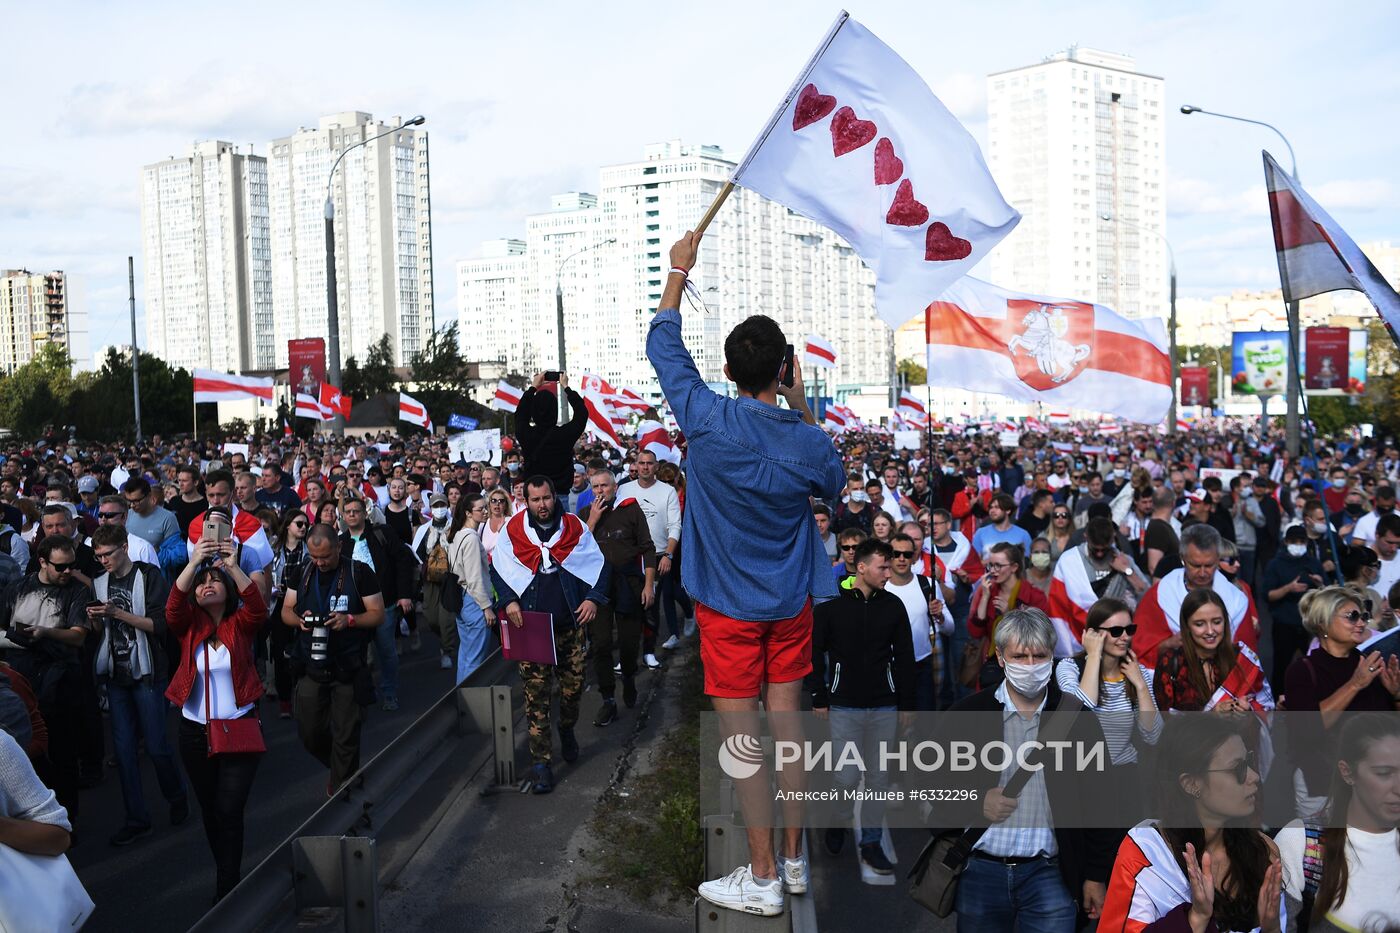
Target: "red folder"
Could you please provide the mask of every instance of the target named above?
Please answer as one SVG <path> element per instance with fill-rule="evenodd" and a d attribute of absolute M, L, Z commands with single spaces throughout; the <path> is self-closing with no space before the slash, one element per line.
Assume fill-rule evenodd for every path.
<path fill-rule="evenodd" d="M 500 628 L 502 641 L 502 655 L 508 660 L 557 665 L 557 659 L 552 618 L 550 613 L 531 611 L 521 611 L 523 625 L 518 628 L 503 616 Z"/>

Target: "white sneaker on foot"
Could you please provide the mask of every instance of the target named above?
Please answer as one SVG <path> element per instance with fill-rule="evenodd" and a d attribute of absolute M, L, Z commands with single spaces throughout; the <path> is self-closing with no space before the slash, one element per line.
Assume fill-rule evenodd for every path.
<path fill-rule="evenodd" d="M 647 667 L 654 670 L 662 667 L 661 663 L 654 654 L 644 654 L 644 662 Z"/>
<path fill-rule="evenodd" d="M 782 856 L 779 861 L 780 877 L 788 893 L 795 894 L 802 894 L 807 892 L 809 883 L 809 865 L 805 853 L 793 860 Z"/>
<path fill-rule="evenodd" d="M 778 879 L 760 881 L 754 878 L 750 866 L 746 865 L 738 868 L 725 877 L 700 884 L 697 890 L 700 895 L 714 905 L 762 916 L 777 916 L 783 912 L 785 904 L 782 882 Z"/>
<path fill-rule="evenodd" d="M 440 659 L 440 668 L 446 670 L 453 668 L 453 660 L 446 655 L 442 655 Z"/>
<path fill-rule="evenodd" d="M 697 624 L 694 617 L 690 617 L 685 620 L 683 628 L 683 633 L 684 637 L 689 638 L 695 634 L 697 629 Z"/>
<path fill-rule="evenodd" d="M 664 650 L 674 650 L 680 643 L 679 638 L 674 634 L 659 646 Z"/>

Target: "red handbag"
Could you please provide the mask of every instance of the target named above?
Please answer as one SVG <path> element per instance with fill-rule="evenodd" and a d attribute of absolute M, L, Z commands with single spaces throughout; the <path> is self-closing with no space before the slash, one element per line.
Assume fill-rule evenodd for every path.
<path fill-rule="evenodd" d="M 206 640 L 203 646 L 205 665 L 204 678 L 207 731 L 207 755 L 212 758 L 218 755 L 260 753 L 266 752 L 266 747 L 257 713 L 234 719 L 211 719 L 209 653 Z"/>

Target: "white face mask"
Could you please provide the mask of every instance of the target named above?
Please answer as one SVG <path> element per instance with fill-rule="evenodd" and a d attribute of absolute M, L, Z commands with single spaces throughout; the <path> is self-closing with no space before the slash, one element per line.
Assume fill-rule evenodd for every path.
<path fill-rule="evenodd" d="M 446 520 L 449 514 L 449 509 L 446 507 L 432 507 L 431 513 L 434 520 L 438 521 L 442 521 Z"/>
<path fill-rule="evenodd" d="M 1048 684 L 1052 673 L 1053 660 L 1028 665 L 1010 662 L 1006 663 L 1004 670 L 1005 677 L 1010 686 L 1023 696 L 1034 697 L 1043 691 Z"/>
<path fill-rule="evenodd" d="M 1304 544 L 1287 544 L 1287 550 L 1290 555 L 1294 557 L 1301 557 L 1305 555 L 1307 551 L 1307 546 Z"/>

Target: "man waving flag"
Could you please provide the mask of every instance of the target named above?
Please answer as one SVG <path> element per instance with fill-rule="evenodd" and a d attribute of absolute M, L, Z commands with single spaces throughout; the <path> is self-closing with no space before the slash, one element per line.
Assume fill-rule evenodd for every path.
<path fill-rule="evenodd" d="M 893 329 L 922 311 L 934 297 L 976 265 L 1021 219 L 1002 197 L 973 138 L 900 56 L 843 11 L 731 177 L 732 183 L 750 189 L 826 226 L 844 238 L 876 274 L 876 307 L 881 318 Z"/>

